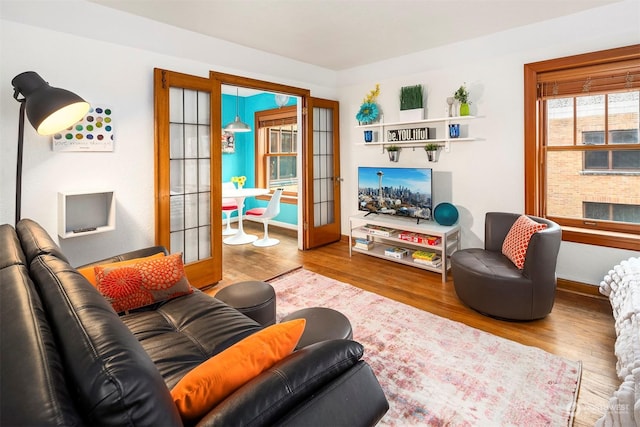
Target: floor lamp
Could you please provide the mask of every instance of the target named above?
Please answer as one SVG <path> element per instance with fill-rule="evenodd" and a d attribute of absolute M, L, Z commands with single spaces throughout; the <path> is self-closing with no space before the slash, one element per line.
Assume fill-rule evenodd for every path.
<path fill-rule="evenodd" d="M 50 135 L 69 127 L 82 119 L 91 106 L 79 96 L 69 91 L 63 89 L 52 87 L 33 71 L 28 71 L 18 75 L 11 81 L 14 88 L 14 99 L 21 103 L 19 120 L 16 177 L 16 192 L 15 225 L 21 220 L 21 196 L 22 166 L 24 131 L 24 124 L 25 112 L 29 121 L 40 135 Z"/>

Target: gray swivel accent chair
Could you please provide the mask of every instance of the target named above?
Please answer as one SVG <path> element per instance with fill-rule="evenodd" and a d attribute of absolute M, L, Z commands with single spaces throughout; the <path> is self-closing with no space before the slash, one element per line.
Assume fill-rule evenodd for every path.
<path fill-rule="evenodd" d="M 556 265 L 561 239 L 561 227 L 556 223 L 540 217 L 528 216 L 535 221 L 547 224 L 547 228 L 532 235 L 527 250 L 523 270 L 518 269 L 502 252 L 502 244 L 511 227 L 521 214 L 510 213 L 488 212 L 485 219 L 485 247 L 459 250 L 451 255 L 451 264 L 455 291 L 462 302 L 480 313 L 498 318 L 510 320 L 531 320 L 543 318 L 551 312 L 554 303 L 556 287 Z"/>

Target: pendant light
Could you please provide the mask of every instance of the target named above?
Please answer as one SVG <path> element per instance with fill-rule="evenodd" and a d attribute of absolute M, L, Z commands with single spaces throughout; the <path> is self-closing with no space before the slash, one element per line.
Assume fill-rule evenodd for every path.
<path fill-rule="evenodd" d="M 239 95 L 238 88 L 236 88 L 236 115 L 234 121 L 224 126 L 223 130 L 230 132 L 250 132 L 251 128 L 246 124 L 241 121 L 239 114 Z"/>
<path fill-rule="evenodd" d="M 287 95 L 279 94 L 275 94 L 275 101 L 276 105 L 280 108 L 284 107 L 289 101 L 290 97 Z"/>

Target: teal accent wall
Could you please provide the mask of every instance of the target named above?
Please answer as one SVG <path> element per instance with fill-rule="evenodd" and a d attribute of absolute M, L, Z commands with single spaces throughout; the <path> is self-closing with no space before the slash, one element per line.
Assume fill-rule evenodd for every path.
<path fill-rule="evenodd" d="M 253 131 L 246 133 L 235 133 L 235 148 L 236 150 L 234 154 L 222 154 L 222 178 L 223 182 L 230 181 L 232 176 L 236 176 L 243 175 L 247 177 L 246 186 L 254 186 L 253 167 L 248 168 L 244 161 L 249 154 L 252 167 L 253 163 Z M 235 119 L 236 111 L 236 96 L 226 95 L 222 94 L 222 127 Z M 239 97 L 238 102 L 241 120 L 253 127 L 252 123 L 247 121 L 245 117 L 244 111 L 245 98 Z M 248 143 L 252 147 L 247 147 Z"/>
<path fill-rule="evenodd" d="M 254 135 L 255 123 L 255 113 L 261 111 L 277 108 L 273 94 L 264 93 L 244 98 L 240 97 L 238 102 L 241 121 L 251 126 L 252 132 L 235 133 L 235 154 L 222 154 L 222 182 L 230 181 L 232 176 L 246 176 L 247 180 L 244 186 L 255 187 L 255 139 Z M 236 96 L 222 94 L 222 126 L 236 119 Z M 297 205 L 282 202 L 280 214 L 275 219 L 276 221 L 291 224 L 297 226 L 298 222 Z M 265 207 L 268 202 L 248 197 L 245 201 L 245 210 L 255 207 Z M 290 97 L 287 106 L 296 105 L 297 101 L 296 97 Z M 234 212 L 232 216 L 238 215 Z"/>

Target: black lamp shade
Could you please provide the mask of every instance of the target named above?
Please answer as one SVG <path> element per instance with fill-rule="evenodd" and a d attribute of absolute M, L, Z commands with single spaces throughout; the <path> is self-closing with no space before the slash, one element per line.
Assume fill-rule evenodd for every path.
<path fill-rule="evenodd" d="M 18 99 L 18 94 L 22 94 L 24 98 L 26 115 L 29 121 L 40 135 L 50 135 L 69 127 L 82 119 L 91 106 L 79 96 L 69 91 L 63 89 L 52 87 L 35 72 L 29 71 L 18 75 L 11 81 L 14 88 L 14 98 Z"/>

